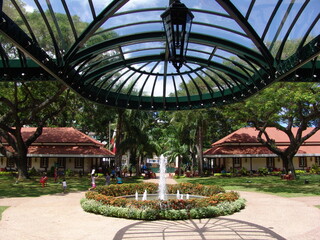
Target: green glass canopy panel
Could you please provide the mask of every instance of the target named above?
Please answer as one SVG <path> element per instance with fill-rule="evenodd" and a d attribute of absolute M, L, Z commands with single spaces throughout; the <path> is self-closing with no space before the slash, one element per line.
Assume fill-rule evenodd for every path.
<path fill-rule="evenodd" d="M 181 0 L 192 12 L 194 16 L 185 63 L 179 72 L 169 63 L 165 36 L 160 15 L 165 11 L 169 4 L 169 0 L 113 0 L 10 0 L 0 0 L 0 81 L 35 81 L 60 80 L 82 96 L 97 103 L 124 108 L 150 110 L 179 110 L 211 107 L 236 102 L 249 97 L 276 81 L 301 81 L 320 82 L 319 72 L 320 36 L 320 0 L 281 0 L 283 1 L 255 0 L 228 1 L 224 0 Z"/>

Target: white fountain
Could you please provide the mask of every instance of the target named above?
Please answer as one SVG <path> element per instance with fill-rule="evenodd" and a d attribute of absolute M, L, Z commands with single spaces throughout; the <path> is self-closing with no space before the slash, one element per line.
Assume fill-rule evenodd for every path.
<path fill-rule="evenodd" d="M 160 167 L 160 171 L 159 188 L 159 196 L 158 196 L 160 200 L 165 200 L 167 199 L 166 190 L 167 190 L 166 185 L 166 163 L 165 159 L 163 155 L 161 155 L 160 158 L 160 163 L 159 161 Z"/>
<path fill-rule="evenodd" d="M 147 200 L 153 200 L 157 199 L 161 200 L 176 199 L 185 199 L 187 200 L 193 198 L 203 198 L 203 196 L 198 196 L 187 194 L 180 193 L 178 189 L 176 194 L 167 194 L 166 177 L 166 162 L 165 157 L 161 154 L 159 163 L 160 167 L 160 174 L 158 191 L 158 195 L 154 194 L 148 194 L 146 189 L 140 199 L 144 201 Z M 137 191 L 136 191 L 134 195 L 125 196 L 121 196 L 126 198 L 131 199 L 139 200 L 139 195 Z"/>
<path fill-rule="evenodd" d="M 147 200 L 147 190 L 145 190 L 143 194 L 142 200 Z"/>
<path fill-rule="evenodd" d="M 180 192 L 181 191 L 177 190 L 176 197 L 176 199 L 180 199 Z"/>
<path fill-rule="evenodd" d="M 138 200 L 138 196 L 139 197 L 137 190 L 135 193 L 135 200 L 139 201 Z"/>

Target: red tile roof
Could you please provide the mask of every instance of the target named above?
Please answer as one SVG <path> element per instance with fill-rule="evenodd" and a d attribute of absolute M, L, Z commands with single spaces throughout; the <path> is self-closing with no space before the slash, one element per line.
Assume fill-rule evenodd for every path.
<path fill-rule="evenodd" d="M 255 155 L 276 155 L 264 146 L 215 146 L 210 149 L 204 152 L 204 155 Z M 314 155 L 312 154 L 320 155 L 320 145 L 318 146 L 301 146 L 298 151 L 296 155 Z M 284 148 L 284 146 L 283 146 L 279 148 Z"/>
<path fill-rule="evenodd" d="M 257 139 L 258 134 L 259 132 L 255 128 L 251 128 L 247 127 L 248 128 L 242 128 L 234 132 L 214 143 L 211 145 L 213 146 L 221 144 L 238 143 L 259 143 Z M 266 131 L 270 137 L 270 138 L 275 140 L 277 144 L 278 143 L 282 143 L 286 144 L 289 143 L 289 139 L 285 133 L 275 128 L 267 128 Z M 320 143 L 320 131 L 318 131 L 318 132 L 308 139 L 305 143 L 309 143 L 316 142 Z M 304 132 L 303 136 L 310 132 L 314 128 L 307 128 Z M 292 130 L 294 135 L 296 134 L 297 130 L 297 128 L 293 128 Z"/>
<path fill-rule="evenodd" d="M 257 138 L 258 132 L 255 128 L 241 128 L 216 142 L 212 144 L 212 148 L 204 152 L 204 156 L 233 155 L 275 155 L 271 151 L 258 142 Z M 304 154 L 311 155 L 315 154 L 320 155 L 320 131 L 319 131 L 306 141 L 299 149 L 296 155 L 302 155 Z M 285 148 L 289 144 L 289 140 L 286 134 L 280 131 L 275 128 L 267 128 L 267 132 L 271 138 L 275 140 L 276 144 L 281 148 Z M 309 128 L 304 131 L 304 135 L 310 132 L 313 128 Z M 294 135 L 297 131 L 297 127 L 293 129 Z"/>
<path fill-rule="evenodd" d="M 75 156 L 100 157 L 109 157 L 114 156 L 114 153 L 104 148 L 102 143 L 71 127 L 49 128 L 45 126 L 41 135 L 28 149 L 28 157 L 44 155 L 59 156 L 70 156 L 77 157 Z M 36 130 L 36 128 L 29 127 L 31 128 L 25 127 L 27 128 L 22 128 L 22 135 L 25 140 L 33 134 Z"/>
<path fill-rule="evenodd" d="M 114 155 L 113 153 L 106 149 L 101 147 L 89 146 L 30 146 L 28 150 L 28 156 L 50 155 L 59 156 L 80 156 L 85 157 L 83 156 L 98 157 L 110 157 Z"/>
<path fill-rule="evenodd" d="M 71 127 L 60 127 L 54 128 L 44 127 L 41 135 L 35 142 L 35 144 L 44 143 L 73 143 L 82 144 L 99 145 L 103 145 L 103 144 L 96 140 L 77 130 Z M 22 135 L 24 139 L 26 139 L 32 135 L 36 130 L 36 128 L 30 127 L 25 127 L 27 128 L 22 128 Z"/>

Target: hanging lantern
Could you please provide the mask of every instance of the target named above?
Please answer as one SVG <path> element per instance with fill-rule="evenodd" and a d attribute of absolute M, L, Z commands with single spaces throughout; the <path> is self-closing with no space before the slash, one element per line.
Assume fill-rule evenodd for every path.
<path fill-rule="evenodd" d="M 179 73 L 179 70 L 186 61 L 186 54 L 189 38 L 189 34 L 191 30 L 192 21 L 194 16 L 188 8 L 182 3 L 178 0 L 175 0 L 166 10 L 161 16 L 164 26 L 165 33 L 169 51 L 169 60 L 177 70 Z"/>

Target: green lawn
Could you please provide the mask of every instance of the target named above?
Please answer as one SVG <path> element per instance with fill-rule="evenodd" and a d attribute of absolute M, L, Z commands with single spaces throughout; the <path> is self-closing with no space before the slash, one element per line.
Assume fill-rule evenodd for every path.
<path fill-rule="evenodd" d="M 285 180 L 281 180 L 280 177 L 275 176 L 257 177 L 214 177 L 192 178 L 187 178 L 183 177 L 176 180 L 179 182 L 184 182 L 197 183 L 209 185 L 218 185 L 222 187 L 227 190 L 242 191 L 252 191 L 261 192 L 278 195 L 278 196 L 289 197 L 312 196 L 320 196 L 320 175 L 303 175 L 297 180 L 293 180 L 289 181 Z M 305 184 L 305 180 L 309 180 L 309 184 Z"/>
<path fill-rule="evenodd" d="M 2 213 L 9 207 L 5 206 L 0 206 L 0 221 L 2 218 Z"/>
<path fill-rule="evenodd" d="M 227 190 L 244 191 L 252 191 L 263 192 L 285 197 L 312 196 L 320 196 L 320 175 L 303 175 L 297 180 L 292 181 L 282 180 L 278 177 L 274 176 L 260 177 L 213 177 L 191 178 L 187 178 L 183 177 L 176 180 L 179 182 L 187 182 L 204 184 L 209 185 L 218 185 Z M 49 178 L 47 186 L 42 188 L 39 182 L 39 177 L 35 177 L 29 180 L 22 182 L 16 183 L 14 178 L 10 176 L 0 176 L 0 197 L 35 197 L 49 194 L 62 193 L 62 183 L 54 183 L 53 179 Z M 91 185 L 91 181 L 89 177 L 69 177 L 71 178 L 66 178 L 68 187 L 68 192 L 81 191 L 87 190 Z M 144 179 L 138 178 L 127 178 L 123 179 L 123 183 L 133 183 L 140 182 Z M 97 186 L 106 184 L 105 183 L 104 177 L 97 178 Z M 305 184 L 305 180 L 309 180 L 309 184 Z"/>
<path fill-rule="evenodd" d="M 47 185 L 43 189 L 39 181 L 40 177 L 33 177 L 29 180 L 26 180 L 22 182 L 16 183 L 15 177 L 7 176 L 0 176 L 0 197 L 35 197 L 45 195 L 59 193 L 63 192 L 62 185 L 61 183 L 62 179 L 60 179 L 60 182 L 55 183 L 53 178 L 49 178 Z M 66 178 L 67 184 L 67 192 L 83 191 L 88 190 L 89 187 L 91 187 L 91 179 L 88 177 L 81 177 L 83 178 L 75 177 Z M 123 183 L 140 182 L 143 180 L 139 178 L 127 178 L 123 179 Z M 105 180 L 102 176 L 96 180 L 97 186 L 105 184 Z"/>

